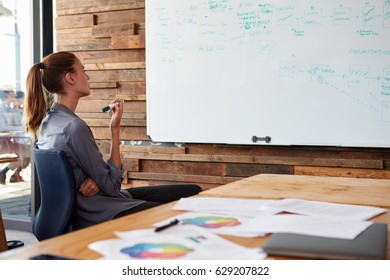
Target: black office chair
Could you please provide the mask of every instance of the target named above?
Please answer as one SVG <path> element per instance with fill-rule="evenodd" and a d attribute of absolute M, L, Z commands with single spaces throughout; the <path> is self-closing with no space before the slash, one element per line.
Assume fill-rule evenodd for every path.
<path fill-rule="evenodd" d="M 32 229 L 35 236 L 40 241 L 60 235 L 70 231 L 72 222 L 74 216 L 76 203 L 76 186 L 73 172 L 68 159 L 65 153 L 61 151 L 51 150 L 41 150 L 34 146 L 33 154 L 40 190 L 41 204 L 34 219 Z"/>

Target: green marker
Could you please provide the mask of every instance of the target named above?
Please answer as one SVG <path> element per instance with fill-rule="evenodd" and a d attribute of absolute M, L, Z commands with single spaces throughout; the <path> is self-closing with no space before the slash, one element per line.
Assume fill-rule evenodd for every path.
<path fill-rule="evenodd" d="M 116 103 L 112 103 L 102 108 L 102 112 L 105 112 L 111 109 L 117 104 L 118 104 L 117 101 Z"/>

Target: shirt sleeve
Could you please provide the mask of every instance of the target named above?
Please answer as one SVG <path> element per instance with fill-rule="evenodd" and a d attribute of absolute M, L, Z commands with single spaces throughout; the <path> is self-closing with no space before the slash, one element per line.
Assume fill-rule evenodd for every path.
<path fill-rule="evenodd" d="M 120 192 L 121 188 L 123 170 L 118 168 L 110 159 L 106 162 L 105 162 L 93 136 L 92 132 L 86 123 L 80 119 L 75 119 L 66 127 L 64 131 L 67 144 L 69 147 L 69 152 L 80 167 L 86 174 L 86 176 L 92 178 L 97 184 L 102 192 L 109 196 L 115 196 Z"/>

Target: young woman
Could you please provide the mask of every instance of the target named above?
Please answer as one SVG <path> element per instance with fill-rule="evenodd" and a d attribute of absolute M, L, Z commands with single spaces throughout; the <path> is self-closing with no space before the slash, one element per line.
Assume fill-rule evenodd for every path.
<path fill-rule="evenodd" d="M 90 95 L 89 79 L 80 60 L 73 53 L 63 52 L 58 52 L 45 57 L 42 62 L 32 66 L 27 77 L 27 85 L 24 108 L 26 130 L 30 132 L 39 149 L 52 149 L 65 151 L 73 168 L 75 178 L 78 189 L 76 214 L 72 228 L 78 229 L 139 211 L 199 193 L 202 189 L 196 185 L 171 185 L 130 188 L 126 190 L 121 190 L 122 175 L 123 173 L 120 155 L 120 126 L 123 110 L 123 100 L 115 98 L 110 102 L 116 105 L 110 109 L 111 117 L 110 125 L 111 141 L 110 158 L 105 162 L 98 148 L 92 133 L 86 122 L 79 118 L 75 113 L 76 108 L 80 98 Z M 54 102 L 49 111 L 47 111 L 48 98 L 52 93 L 55 97 Z"/>

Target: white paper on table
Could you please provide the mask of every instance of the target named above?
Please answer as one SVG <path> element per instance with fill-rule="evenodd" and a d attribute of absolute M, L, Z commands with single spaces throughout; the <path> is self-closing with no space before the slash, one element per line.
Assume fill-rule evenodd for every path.
<path fill-rule="evenodd" d="M 271 233 L 280 232 L 300 234 L 334 238 L 353 239 L 366 229 L 373 222 L 366 221 L 350 220 L 346 220 L 342 218 L 336 218 L 320 217 L 289 214 L 281 214 L 277 215 L 265 215 L 254 218 L 240 228 L 240 230 L 247 233 L 254 232 L 264 232 Z"/>
<path fill-rule="evenodd" d="M 154 232 L 154 229 L 139 230 L 135 230 L 127 232 L 115 232 L 121 238 L 99 241 L 89 244 L 89 248 L 103 255 L 103 259 L 114 259 L 118 260 L 123 259 L 154 260 L 152 259 L 167 260 L 172 259 L 195 260 L 230 259 L 234 260 L 265 259 L 266 255 L 260 248 L 252 249 L 233 243 L 203 229 L 192 225 L 185 226 L 175 226 L 160 232 Z"/>
<path fill-rule="evenodd" d="M 198 212 L 216 213 L 221 214 L 231 214 L 248 217 L 254 217 L 261 214 L 265 214 L 272 215 L 281 212 L 279 209 L 272 208 L 268 206 L 275 200 L 261 199 L 242 199 L 228 198 L 206 197 L 191 197 L 187 198 L 183 198 L 178 201 L 172 209 L 179 210 Z"/>
<path fill-rule="evenodd" d="M 357 205 L 353 205 L 337 203 L 323 202 L 305 200 L 297 199 L 293 199 L 289 198 L 272 202 L 271 206 L 280 210 L 284 211 L 298 214 L 314 216 L 331 217 L 341 217 L 347 219 L 362 220 L 366 220 L 371 218 L 379 214 L 386 212 L 387 210 L 382 208 L 376 207 Z"/>
<path fill-rule="evenodd" d="M 239 215 L 231 215 L 210 213 L 194 212 L 185 212 L 187 213 L 180 214 L 160 222 L 154 224 L 154 226 L 159 227 L 168 224 L 171 220 L 177 219 L 180 221 L 180 225 L 187 225 L 191 224 L 205 229 L 217 234 L 222 234 L 243 237 L 255 237 L 264 236 L 264 233 L 245 233 L 240 231 L 240 228 L 251 220 L 252 218 L 237 216 Z"/>

